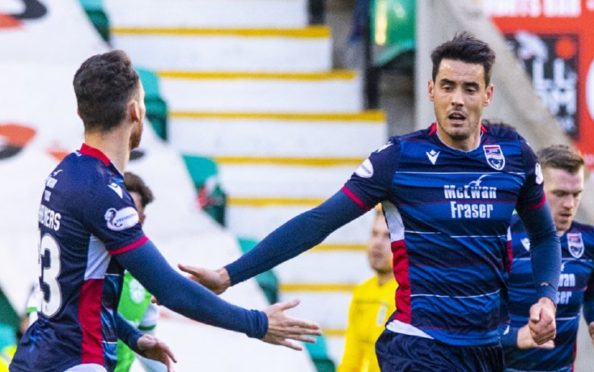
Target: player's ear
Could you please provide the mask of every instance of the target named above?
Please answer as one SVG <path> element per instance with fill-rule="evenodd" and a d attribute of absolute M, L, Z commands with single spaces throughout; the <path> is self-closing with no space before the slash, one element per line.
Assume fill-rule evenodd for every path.
<path fill-rule="evenodd" d="M 428 95 L 431 102 L 434 102 L 434 84 L 433 80 L 429 80 L 428 83 Z"/>
<path fill-rule="evenodd" d="M 494 92 L 494 86 L 493 84 L 489 84 L 486 89 L 485 94 L 485 98 L 484 105 L 485 107 L 489 105 L 491 102 L 493 98 Z"/>
<path fill-rule="evenodd" d="M 137 100 L 135 99 L 131 99 L 128 103 L 127 108 L 128 117 L 129 117 L 131 122 L 136 122 L 141 120 L 140 115 L 140 108 Z"/>

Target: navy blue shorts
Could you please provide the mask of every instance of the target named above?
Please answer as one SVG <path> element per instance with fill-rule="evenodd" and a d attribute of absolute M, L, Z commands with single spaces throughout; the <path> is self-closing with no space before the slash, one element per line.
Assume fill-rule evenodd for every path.
<path fill-rule="evenodd" d="M 500 372 L 504 370 L 503 350 L 500 344 L 483 346 L 455 346 L 444 344 L 435 340 L 419 337 L 399 334 L 386 329 L 379 338 L 376 344 L 376 352 L 382 372 L 417 372 L 421 371 L 440 372 Z"/>

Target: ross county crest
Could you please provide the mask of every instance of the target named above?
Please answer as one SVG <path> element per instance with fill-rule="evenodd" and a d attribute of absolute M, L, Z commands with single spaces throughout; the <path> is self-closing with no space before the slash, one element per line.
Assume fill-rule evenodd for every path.
<path fill-rule="evenodd" d="M 483 148 L 484 152 L 487 162 L 490 166 L 496 170 L 502 170 L 505 166 L 505 158 L 501 148 L 499 145 L 484 145 Z"/>
<path fill-rule="evenodd" d="M 579 258 L 583 255 L 585 248 L 581 233 L 567 233 L 567 237 L 568 247 L 569 253 L 575 258 Z"/>

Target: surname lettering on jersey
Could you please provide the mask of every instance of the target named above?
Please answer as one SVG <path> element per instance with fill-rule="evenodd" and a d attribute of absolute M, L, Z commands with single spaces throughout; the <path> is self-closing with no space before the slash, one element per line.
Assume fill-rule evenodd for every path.
<path fill-rule="evenodd" d="M 478 202 L 467 203 L 459 202 L 459 200 L 471 200 L 480 201 L 497 199 L 497 188 L 493 186 L 487 186 L 481 185 L 486 175 L 483 175 L 476 180 L 472 181 L 465 185 L 444 185 L 444 196 L 446 200 L 454 199 L 458 201 L 450 201 L 451 218 L 461 219 L 462 218 L 490 218 L 494 207 L 492 203 L 476 203 Z"/>
<path fill-rule="evenodd" d="M 60 227 L 61 214 L 53 210 L 42 204 L 41 203 L 38 215 L 39 223 L 50 229 L 53 229 L 54 231 L 58 231 Z"/>

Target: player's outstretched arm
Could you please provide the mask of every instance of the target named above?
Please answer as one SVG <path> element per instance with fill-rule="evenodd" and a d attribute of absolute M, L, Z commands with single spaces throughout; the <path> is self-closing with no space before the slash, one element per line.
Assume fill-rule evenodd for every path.
<path fill-rule="evenodd" d="M 556 232 L 549 205 L 545 203 L 536 208 L 519 208 L 518 212 L 526 228 L 531 244 L 531 256 L 532 270 L 537 288 L 539 301 L 531 307 L 528 326 L 535 342 L 540 345 L 554 339 L 556 332 L 556 307 L 555 302 L 560 273 L 561 261 L 561 251 L 558 237 Z"/>
<path fill-rule="evenodd" d="M 317 324 L 290 318 L 284 315 L 285 305 L 271 313 L 254 310 L 248 310 L 229 303 L 220 298 L 204 287 L 184 277 L 175 271 L 166 261 L 149 240 L 141 246 L 132 250 L 115 256 L 119 263 L 125 268 L 150 292 L 154 295 L 160 304 L 192 319 L 215 326 L 243 333 L 251 337 L 262 339 L 268 336 L 269 332 L 274 332 L 275 339 L 281 338 L 285 340 L 309 341 L 308 335 L 317 335 L 321 333 Z"/>
<path fill-rule="evenodd" d="M 299 300 L 295 299 L 287 302 L 273 304 L 264 310 L 268 318 L 268 329 L 266 334 L 262 340 L 268 343 L 285 346 L 295 350 L 302 350 L 301 346 L 291 341 L 292 340 L 314 343 L 315 339 L 307 335 L 320 335 L 321 331 L 317 325 L 309 322 L 293 318 L 287 316 L 284 312 L 295 307 L 299 304 Z M 308 329 L 310 333 L 306 334 L 295 331 L 298 329 Z"/>
<path fill-rule="evenodd" d="M 520 328 L 516 328 L 510 327 L 502 336 L 502 345 L 506 346 L 515 347 L 519 349 L 531 349 L 535 348 L 546 349 L 553 349 L 555 345 L 553 340 L 550 340 L 540 345 L 536 343 L 531 334 L 530 329 L 528 324 L 527 324 Z"/>
<path fill-rule="evenodd" d="M 148 358 L 162 362 L 167 368 L 168 372 L 174 371 L 172 363 L 177 362 L 174 355 L 166 344 L 150 334 L 144 334 L 130 324 L 117 312 L 115 314 L 115 319 L 116 331 L 119 339 L 120 339 L 133 350 L 137 353 Z"/>
<path fill-rule="evenodd" d="M 169 347 L 162 341 L 150 334 L 143 334 L 138 341 L 137 345 L 138 353 L 146 358 L 158 361 L 164 364 L 167 368 L 168 372 L 174 372 L 173 362 L 178 362 Z"/>
<path fill-rule="evenodd" d="M 542 297 L 539 301 L 530 308 L 529 320 L 528 324 L 531 336 L 536 344 L 541 345 L 555 338 L 556 334 L 556 306 L 548 297 Z"/>
<path fill-rule="evenodd" d="M 249 252 L 244 255 L 234 262 L 218 270 L 212 270 L 184 265 L 179 265 L 180 269 L 190 274 L 192 279 L 202 284 L 216 293 L 222 293 L 230 286 L 241 282 L 270 269 L 290 259 L 320 243 L 332 232 L 368 211 L 362 208 L 340 191 L 317 207 L 299 215 L 284 224 L 271 233 Z"/>

